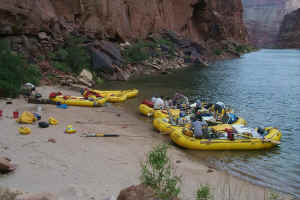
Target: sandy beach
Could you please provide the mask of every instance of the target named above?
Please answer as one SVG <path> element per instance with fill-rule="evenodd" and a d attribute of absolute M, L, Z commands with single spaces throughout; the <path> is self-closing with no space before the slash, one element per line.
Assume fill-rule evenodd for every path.
<path fill-rule="evenodd" d="M 17 128 L 21 126 L 12 117 L 13 110 L 35 112 L 38 105 L 28 104 L 23 98 L 12 100 L 13 104 L 6 104 L 6 100 L 0 100 L 0 108 L 3 112 L 3 116 L 0 122 L 1 131 L 0 136 L 0 156 L 8 156 L 17 166 L 16 171 L 7 175 L 0 176 L 0 187 L 16 188 L 26 192 L 53 192 L 62 200 L 84 200 L 90 199 L 103 200 L 110 197 L 116 198 L 121 190 L 131 185 L 139 184 L 140 164 L 145 158 L 146 153 L 154 146 L 161 143 L 170 143 L 168 136 L 162 135 L 153 130 L 151 123 L 143 121 L 122 109 L 112 105 L 103 107 L 69 107 L 65 109 L 58 108 L 54 105 L 42 105 L 41 121 L 46 121 L 52 116 L 58 120 L 60 124 L 46 128 L 39 128 L 37 124 L 28 125 L 33 132 L 29 135 L 20 135 Z M 251 200 L 270 199 L 269 189 L 252 184 L 223 172 L 212 169 L 197 161 L 192 160 L 182 151 L 177 147 L 170 145 L 169 154 L 177 174 L 182 175 L 182 188 L 181 199 L 188 200 L 195 199 L 195 193 L 200 184 L 208 184 L 211 188 L 215 199 L 222 200 L 239 200 L 244 199 Z M 77 92 L 59 88 L 43 86 L 37 89 L 44 97 L 48 97 L 50 92 L 61 91 L 65 94 L 80 96 Z M 121 136 L 116 138 L 108 137 L 90 138 L 80 137 L 81 133 L 96 133 L 117 134 Z M 78 131 L 74 134 L 65 134 L 64 130 L 69 123 Z M 49 138 L 54 138 L 56 143 L 47 142 Z M 286 194 L 282 199 L 291 199 Z"/>

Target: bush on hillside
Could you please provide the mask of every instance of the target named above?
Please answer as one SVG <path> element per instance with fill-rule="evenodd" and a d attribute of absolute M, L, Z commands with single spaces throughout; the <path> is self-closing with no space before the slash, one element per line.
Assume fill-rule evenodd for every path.
<path fill-rule="evenodd" d="M 7 97 L 16 97 L 19 93 L 23 84 L 26 82 L 30 82 L 38 86 L 41 75 L 38 67 L 34 65 L 29 65 L 23 57 L 10 49 L 8 40 L 1 40 L 0 43 L 0 96 Z"/>
<path fill-rule="evenodd" d="M 139 41 L 123 51 L 123 56 L 124 54 L 125 60 L 129 63 L 140 63 L 150 58 L 151 57 L 151 53 L 156 46 L 157 45 L 153 42 L 147 41 L 143 41 L 141 40 Z"/>
<path fill-rule="evenodd" d="M 57 69 L 64 72 L 71 72 L 77 74 L 78 74 L 85 68 L 90 68 L 91 62 L 91 58 L 86 48 L 82 46 L 84 39 L 82 38 L 77 37 L 73 36 L 70 36 L 66 41 L 63 47 L 61 47 L 56 51 L 52 53 L 49 54 L 49 56 L 52 61 L 52 65 Z"/>

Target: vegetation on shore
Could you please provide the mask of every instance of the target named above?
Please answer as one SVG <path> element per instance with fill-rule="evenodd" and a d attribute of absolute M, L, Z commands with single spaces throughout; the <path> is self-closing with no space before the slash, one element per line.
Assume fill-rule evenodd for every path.
<path fill-rule="evenodd" d="M 181 182 L 181 177 L 174 175 L 174 172 L 172 171 L 171 162 L 167 155 L 167 145 L 157 145 L 153 150 L 148 153 L 146 161 L 141 165 L 142 169 L 142 173 L 141 178 L 142 183 L 151 187 L 155 192 L 158 197 L 164 200 L 173 199 L 179 195 L 180 191 L 179 183 Z"/>
<path fill-rule="evenodd" d="M 158 39 L 148 40 L 139 40 L 135 43 L 128 47 L 128 48 L 124 49 L 122 53 L 127 63 L 131 63 L 132 64 L 137 63 L 141 63 L 149 59 L 156 57 L 160 57 L 165 56 L 169 58 L 171 58 L 175 56 L 176 49 L 175 48 L 175 44 L 173 43 L 169 40 L 162 38 L 156 38 Z"/>
<path fill-rule="evenodd" d="M 168 156 L 167 153 L 168 146 L 164 144 L 161 144 L 154 147 L 152 151 L 150 151 L 147 155 L 146 161 L 141 164 L 142 172 L 141 179 L 142 183 L 146 185 L 151 187 L 155 192 L 158 198 L 164 200 L 168 200 L 176 198 L 179 196 L 181 189 L 180 190 L 181 177 L 175 174 L 171 164 L 171 161 Z M 209 185 L 201 185 L 196 192 L 196 200 L 212 200 L 212 196 Z"/>
<path fill-rule="evenodd" d="M 72 36 L 69 36 L 66 40 L 64 44 L 59 46 L 54 52 L 49 53 L 49 58 L 52 65 L 57 69 L 63 72 L 68 72 L 78 74 L 85 68 L 90 69 L 91 63 L 91 57 L 88 52 L 86 48 L 82 45 L 84 41 L 84 38 Z"/>
<path fill-rule="evenodd" d="M 5 97 L 16 97 L 20 92 L 21 88 L 24 83 L 29 82 L 33 84 L 38 85 L 41 78 L 41 73 L 39 67 L 33 64 L 28 63 L 26 59 L 21 55 L 11 50 L 8 40 L 0 40 L 0 61 L 1 59 L 0 66 L 0 96 Z"/>

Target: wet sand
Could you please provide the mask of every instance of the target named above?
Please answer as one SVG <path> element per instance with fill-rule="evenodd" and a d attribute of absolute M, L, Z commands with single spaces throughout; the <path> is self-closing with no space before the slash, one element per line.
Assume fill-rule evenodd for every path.
<path fill-rule="evenodd" d="M 110 106 L 92 108 L 86 107 L 69 107 L 65 109 L 58 108 L 54 105 L 42 105 L 42 121 L 47 121 L 50 116 L 59 120 L 59 124 L 48 128 L 39 128 L 37 124 L 27 125 L 33 130 L 30 135 L 23 136 L 18 133 L 19 124 L 11 118 L 13 111 L 17 109 L 20 113 L 25 110 L 35 112 L 37 105 L 29 104 L 23 99 L 15 99 L 12 104 L 6 104 L 5 100 L 0 100 L 0 107 L 4 112 L 0 124 L 1 129 L 0 138 L 0 156 L 6 156 L 12 159 L 17 165 L 17 170 L 11 174 L 0 177 L 0 187 L 16 188 L 28 192 L 53 192 L 60 198 L 66 200 L 73 200 L 94 199 L 101 200 L 112 196 L 116 198 L 120 190 L 135 184 L 139 184 L 140 164 L 145 158 L 146 153 L 154 146 L 161 143 L 170 143 L 168 136 L 161 135 L 153 130 L 151 123 L 145 122 L 128 113 L 122 108 Z M 254 185 L 248 182 L 208 167 L 192 159 L 177 147 L 170 145 L 169 154 L 177 174 L 182 175 L 182 192 L 180 197 L 185 200 L 195 199 L 195 193 L 201 184 L 209 184 L 215 199 L 222 200 L 238 200 L 243 199 L 252 200 L 269 199 L 270 191 L 266 188 Z M 65 94 L 81 96 L 76 92 L 59 88 L 45 86 L 37 89 L 46 98 L 50 92 L 61 91 Z M 91 138 L 79 137 L 83 133 L 95 133 L 120 134 L 118 138 L 107 137 Z M 70 123 L 78 132 L 70 135 L 63 132 Z M 54 138 L 56 143 L 47 142 L 49 138 Z M 291 199 L 287 195 L 283 195 L 283 199 Z"/>

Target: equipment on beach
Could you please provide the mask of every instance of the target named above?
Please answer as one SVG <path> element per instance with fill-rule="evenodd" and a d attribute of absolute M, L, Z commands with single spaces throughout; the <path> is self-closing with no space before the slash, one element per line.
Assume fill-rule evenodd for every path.
<path fill-rule="evenodd" d="M 118 137 L 121 135 L 115 134 L 110 134 L 96 133 L 85 133 L 80 136 L 81 137 Z"/>
<path fill-rule="evenodd" d="M 19 129 L 19 133 L 22 135 L 27 135 L 31 133 L 31 129 L 29 127 L 21 126 Z"/>
<path fill-rule="evenodd" d="M 71 134 L 76 133 L 76 130 L 71 126 L 73 125 L 68 125 L 65 131 L 65 133 Z"/>

